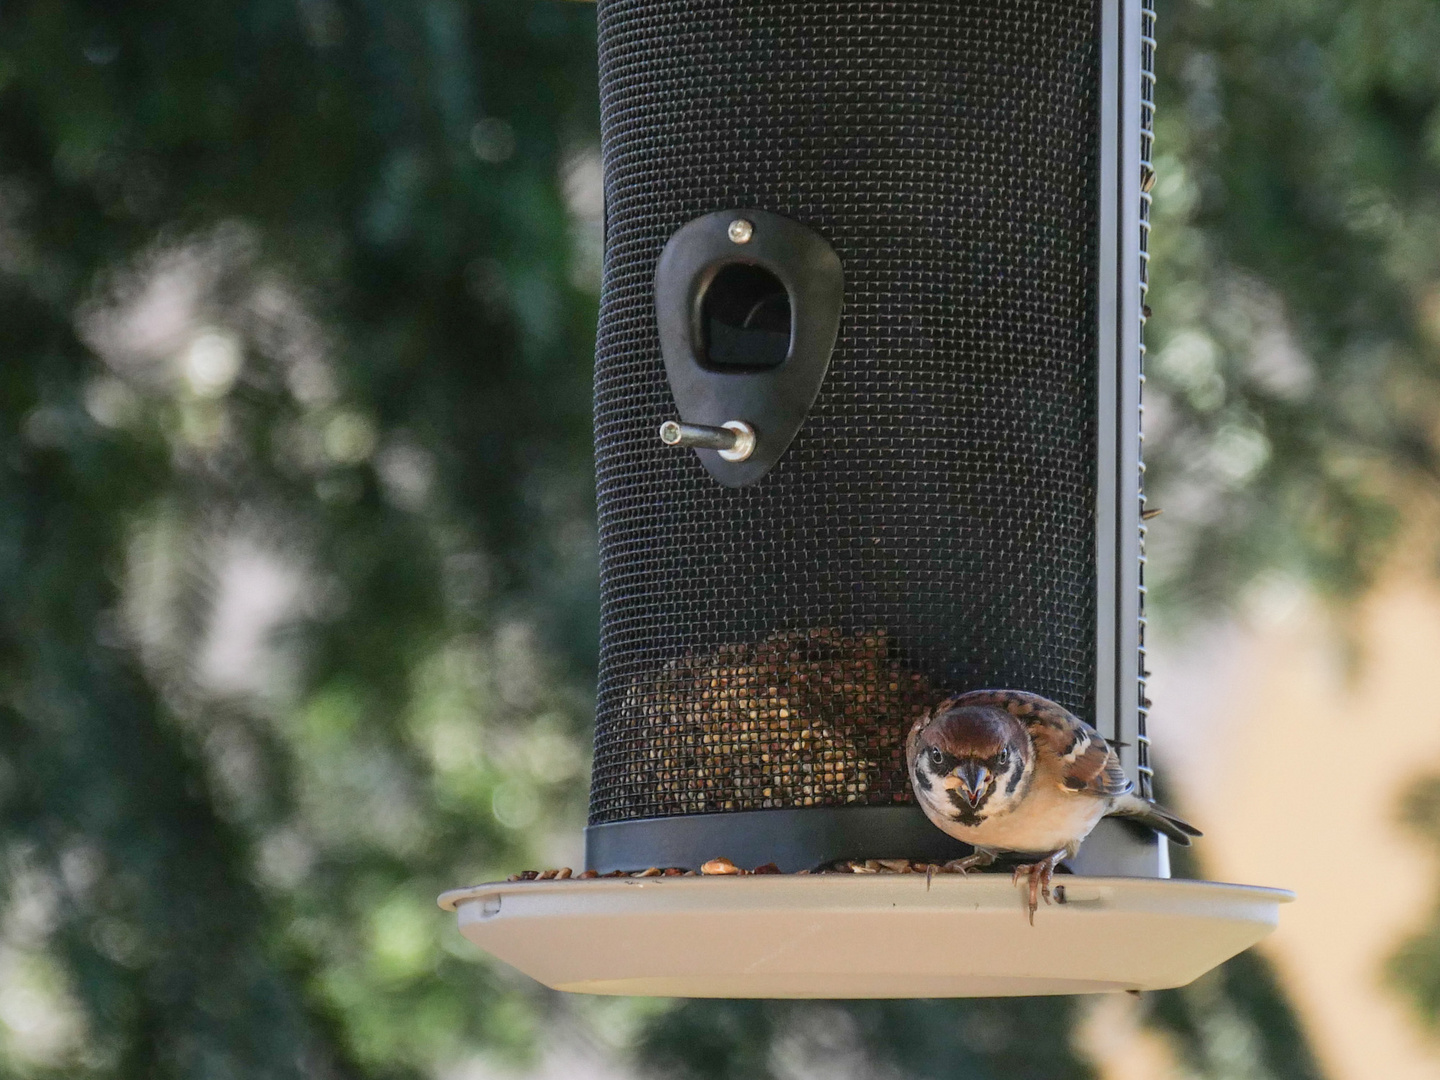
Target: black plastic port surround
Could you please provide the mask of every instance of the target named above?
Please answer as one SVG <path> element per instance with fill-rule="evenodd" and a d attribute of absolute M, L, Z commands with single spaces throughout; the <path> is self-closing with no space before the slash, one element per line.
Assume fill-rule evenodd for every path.
<path fill-rule="evenodd" d="M 759 209 L 716 211 L 688 223 L 671 236 L 658 261 L 655 278 L 656 311 L 662 355 L 680 420 L 718 427 L 730 421 L 744 421 L 756 430 L 756 448 L 746 461 L 725 461 L 715 450 L 694 450 L 710 474 L 725 486 L 738 487 L 756 483 L 774 466 L 802 426 L 823 382 L 837 337 L 843 300 L 843 271 L 839 257 L 823 236 L 799 222 Z"/>

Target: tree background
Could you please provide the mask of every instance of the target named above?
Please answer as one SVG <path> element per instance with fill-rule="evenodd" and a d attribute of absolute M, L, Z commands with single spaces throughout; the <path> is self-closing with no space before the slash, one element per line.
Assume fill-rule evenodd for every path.
<path fill-rule="evenodd" d="M 593 8 L 550 0 L 160 0 L 144 5 L 35 0 L 0 7 L 0 951 L 0 1070 L 15 1077 L 469 1078 L 530 1066 L 566 1046 L 640 1074 L 744 1078 L 828 1075 L 1001 1078 L 1090 1076 L 1072 1033 L 1078 1002 L 663 1002 L 565 998 L 484 961 L 433 906 L 442 889 L 572 857 L 584 813 L 597 612 L 588 397 L 601 242 Z M 1171 619 L 1223 609 L 1268 574 L 1302 580 L 1343 612 L 1402 538 L 1434 530 L 1440 307 L 1440 7 L 1422 0 L 1175 0 L 1160 5 L 1160 91 L 1147 454 L 1165 528 L 1154 530 L 1155 604 Z M 1247 954 L 1188 989 L 1149 996 L 1146 1021 L 1174 1039 L 1196 1077 L 1318 1077 L 1276 975 Z M 1392 984 L 1432 1026 L 1440 1016 L 1440 910 L 1390 964 Z M 1407 805 L 1411 821 L 1439 838 L 1436 785 L 1421 785 Z"/>

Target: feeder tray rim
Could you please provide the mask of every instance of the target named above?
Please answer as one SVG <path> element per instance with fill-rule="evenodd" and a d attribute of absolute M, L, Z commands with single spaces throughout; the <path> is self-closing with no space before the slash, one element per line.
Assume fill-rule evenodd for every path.
<path fill-rule="evenodd" d="M 701 883 L 715 883 L 732 888 L 736 882 L 747 882 L 746 888 L 774 888 L 794 882 L 823 882 L 866 883 L 861 887 L 873 889 L 889 883 L 909 889 L 924 873 L 848 873 L 844 871 L 818 871 L 809 873 L 705 874 L 642 877 L 637 874 L 588 878 L 541 878 L 483 883 L 444 891 L 436 900 L 440 909 L 455 913 L 461 904 L 490 895 L 581 888 L 597 889 L 636 886 L 695 887 Z M 1096 886 L 1119 885 L 1128 889 L 1152 886 L 1167 889 L 1196 885 L 1218 890 L 1231 890 L 1278 903 L 1293 903 L 1298 895 L 1291 889 L 1202 879 L 1058 874 L 1051 886 Z M 943 880 L 948 888 L 956 884 L 1003 880 L 1010 885 L 1010 871 L 976 871 L 967 874 L 937 873 L 930 879 L 932 891 Z"/>
<path fill-rule="evenodd" d="M 439 898 L 440 907 L 455 912 L 461 932 L 484 951 L 555 990 L 608 995 L 738 998 L 918 998 L 1043 995 L 1155 990 L 1181 986 L 1264 938 L 1278 923 L 1278 907 L 1295 899 L 1289 890 L 1182 879 L 1065 876 L 1065 903 L 1041 907 L 1032 926 L 1026 916 L 1023 892 L 1005 874 L 937 875 L 927 886 L 924 874 L 836 874 L 569 879 L 504 882 L 451 890 Z"/>

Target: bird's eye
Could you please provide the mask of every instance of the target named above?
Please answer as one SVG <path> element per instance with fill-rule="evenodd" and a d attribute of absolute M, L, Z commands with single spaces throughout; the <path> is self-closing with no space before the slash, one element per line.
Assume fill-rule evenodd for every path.
<path fill-rule="evenodd" d="M 1003 767 L 1007 765 L 1010 758 L 1010 754 L 1008 749 L 1001 749 L 996 759 L 996 763 L 997 767 Z"/>
<path fill-rule="evenodd" d="M 932 747 L 929 752 L 929 756 L 932 763 L 937 766 L 943 765 L 945 757 L 944 753 L 939 747 Z"/>

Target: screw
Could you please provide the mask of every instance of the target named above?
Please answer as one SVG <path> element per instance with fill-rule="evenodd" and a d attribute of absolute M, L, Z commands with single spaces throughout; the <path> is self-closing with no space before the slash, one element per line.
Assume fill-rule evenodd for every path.
<path fill-rule="evenodd" d="M 749 220 L 738 218 L 729 223 L 727 232 L 729 239 L 735 244 L 744 244 L 750 241 L 754 232 L 754 226 Z"/>
<path fill-rule="evenodd" d="M 735 462 L 747 460 L 753 452 L 756 444 L 756 434 L 752 427 L 742 421 L 730 421 L 719 427 L 689 424 L 673 421 L 665 421 L 659 428 L 660 441 L 667 445 L 717 450 L 724 460 Z"/>

